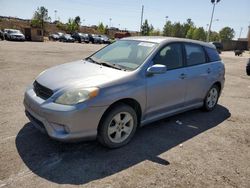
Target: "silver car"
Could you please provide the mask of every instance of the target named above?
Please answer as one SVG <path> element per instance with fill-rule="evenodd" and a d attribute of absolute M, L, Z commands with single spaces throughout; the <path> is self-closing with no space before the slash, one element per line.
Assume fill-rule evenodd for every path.
<path fill-rule="evenodd" d="M 61 141 L 70 141 L 87 140 L 96 138 L 105 146 L 112 148 L 120 147 L 128 143 L 135 133 L 137 127 L 185 111 L 201 107 L 207 111 L 213 110 L 216 106 L 219 97 L 224 85 L 224 66 L 215 48 L 212 44 L 192 40 L 161 37 L 132 37 L 123 39 L 105 47 L 85 59 L 53 67 L 41 73 L 36 79 L 32 85 L 27 88 L 24 98 L 24 103 L 26 115 L 37 128 L 54 139 Z"/>

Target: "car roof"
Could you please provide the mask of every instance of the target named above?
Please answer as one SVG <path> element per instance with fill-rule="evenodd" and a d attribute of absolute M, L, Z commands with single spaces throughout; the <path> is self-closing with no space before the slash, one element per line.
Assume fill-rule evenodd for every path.
<path fill-rule="evenodd" d="M 6 31 L 19 31 L 21 30 L 13 29 L 3 29 Z"/>
<path fill-rule="evenodd" d="M 185 42 L 197 44 L 211 48 L 215 48 L 214 45 L 206 42 L 194 40 L 182 38 L 169 37 L 159 36 L 138 36 L 134 37 L 127 37 L 120 40 L 132 40 L 148 42 L 157 43 L 159 44 L 171 42 Z"/>

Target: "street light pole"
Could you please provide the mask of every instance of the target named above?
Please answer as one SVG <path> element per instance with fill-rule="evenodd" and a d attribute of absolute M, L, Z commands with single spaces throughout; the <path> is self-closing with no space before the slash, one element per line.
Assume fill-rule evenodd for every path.
<path fill-rule="evenodd" d="M 165 16 L 166 22 L 167 24 L 168 17 L 169 16 Z"/>
<path fill-rule="evenodd" d="M 54 10 L 55 16 L 55 21 L 57 21 L 57 10 Z"/>
<path fill-rule="evenodd" d="M 144 5 L 142 5 L 141 16 L 140 30 L 140 34 L 142 30 L 143 21 L 144 7 Z"/>
<path fill-rule="evenodd" d="M 111 29 L 112 18 L 109 18 L 110 24 L 109 28 L 110 27 Z"/>
<path fill-rule="evenodd" d="M 207 37 L 207 42 L 209 42 L 211 29 L 213 20 L 214 13 L 215 7 L 216 4 L 220 2 L 220 0 L 211 0 L 211 2 L 213 5 L 212 13 L 209 26 Z"/>

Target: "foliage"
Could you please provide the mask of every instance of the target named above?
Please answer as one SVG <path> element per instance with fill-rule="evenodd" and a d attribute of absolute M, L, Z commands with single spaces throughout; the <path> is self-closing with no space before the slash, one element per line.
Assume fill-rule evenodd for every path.
<path fill-rule="evenodd" d="M 66 22 L 66 27 L 62 25 L 60 25 L 58 26 L 63 28 L 62 29 L 67 31 L 67 32 L 72 34 L 73 33 L 77 31 L 79 31 L 81 20 L 80 22 L 80 18 L 81 17 L 77 16 L 73 19 L 74 18 L 69 18 L 67 24 Z"/>
<path fill-rule="evenodd" d="M 186 38 L 192 39 L 193 37 L 194 32 L 195 28 L 196 27 L 190 27 L 188 31 L 187 30 Z"/>
<path fill-rule="evenodd" d="M 81 21 L 80 17 L 78 16 L 76 16 L 74 20 L 75 24 L 79 27 L 80 27 Z"/>
<path fill-rule="evenodd" d="M 220 41 L 220 37 L 219 33 L 213 31 L 213 32 L 210 33 L 210 40 L 213 41 Z"/>
<path fill-rule="evenodd" d="M 230 40 L 234 38 L 235 34 L 235 32 L 233 28 L 227 27 L 222 28 L 219 32 L 219 35 L 221 40 Z"/>
<path fill-rule="evenodd" d="M 206 40 L 206 33 L 203 27 L 198 27 L 200 28 L 196 28 L 194 29 L 192 39 L 204 41 Z"/>
<path fill-rule="evenodd" d="M 72 33 L 76 32 L 79 28 L 79 27 L 75 21 L 74 19 L 70 18 L 69 18 L 68 22 L 66 24 L 66 28 L 67 32 Z"/>
<path fill-rule="evenodd" d="M 194 27 L 194 24 L 191 19 L 187 19 L 186 23 L 181 24 L 180 22 L 172 23 L 171 21 L 167 21 L 165 25 L 164 26 L 163 31 L 163 35 L 165 36 L 176 37 L 185 38 L 187 36 L 188 32 L 190 29 L 190 28 Z M 189 33 L 190 34 L 191 30 Z"/>
<path fill-rule="evenodd" d="M 97 26 L 97 29 L 98 33 L 103 34 L 107 33 L 106 32 L 106 29 L 103 23 L 102 22 L 98 24 L 100 25 Z"/>
<path fill-rule="evenodd" d="M 149 36 L 150 34 L 151 33 L 152 33 L 154 29 L 151 23 L 150 27 L 147 19 L 146 19 L 143 24 L 141 28 L 141 35 L 144 36 Z"/>
<path fill-rule="evenodd" d="M 59 21 L 56 23 L 56 27 L 60 30 L 66 31 L 67 30 L 66 25 Z"/>
<path fill-rule="evenodd" d="M 150 33 L 150 36 L 160 36 L 161 35 L 161 31 L 158 29 L 155 30 L 154 28 Z"/>
<path fill-rule="evenodd" d="M 164 26 L 163 31 L 163 35 L 166 36 L 171 36 L 172 32 L 171 30 L 172 26 L 172 25 L 171 21 L 167 21 L 165 25 Z"/>
<path fill-rule="evenodd" d="M 45 22 L 47 22 L 51 20 L 49 16 L 48 15 L 48 9 L 44 8 L 46 7 L 40 6 L 42 7 L 38 7 L 34 14 L 32 19 L 31 22 L 31 26 L 34 27 L 40 28 L 44 30 L 45 24 Z"/>

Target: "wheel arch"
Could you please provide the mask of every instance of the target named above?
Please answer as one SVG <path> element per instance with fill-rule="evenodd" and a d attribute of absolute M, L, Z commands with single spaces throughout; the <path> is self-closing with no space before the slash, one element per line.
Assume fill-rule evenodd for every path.
<path fill-rule="evenodd" d="M 214 83 L 214 84 L 212 84 L 211 88 L 213 85 L 216 85 L 219 89 L 219 94 L 221 94 L 221 92 L 222 88 L 220 87 L 222 87 L 221 82 L 218 81 Z"/>
<path fill-rule="evenodd" d="M 103 120 L 111 109 L 116 106 L 121 104 L 125 104 L 133 108 L 135 111 L 137 115 L 137 122 L 139 127 L 141 121 L 142 111 L 140 103 L 136 100 L 132 98 L 122 98 L 124 99 L 120 99 L 114 102 L 106 109 L 101 118 L 98 125 L 98 131 L 100 126 L 100 125 Z"/>

